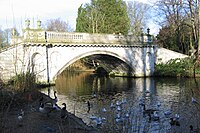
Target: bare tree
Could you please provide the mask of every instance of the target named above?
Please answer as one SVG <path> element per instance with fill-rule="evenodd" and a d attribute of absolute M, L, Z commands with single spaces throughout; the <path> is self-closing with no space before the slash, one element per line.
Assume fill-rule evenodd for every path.
<path fill-rule="evenodd" d="M 4 44 L 5 38 L 3 36 L 3 32 L 0 28 L 0 48 L 4 47 L 3 46 L 3 42 Z"/>
<path fill-rule="evenodd" d="M 92 24 L 91 22 L 92 28 L 92 33 L 98 33 L 99 31 L 98 27 L 99 28 L 104 26 L 104 22 L 105 16 L 106 15 L 102 14 L 101 13 L 98 8 L 99 7 L 94 7 L 90 8 L 91 12 L 90 11 L 91 18 Z"/>
<path fill-rule="evenodd" d="M 65 32 L 71 32 L 72 30 L 72 29 L 68 22 L 63 21 L 59 18 L 55 19 L 52 19 L 48 20 L 46 26 L 46 30 L 50 31 Z"/>
<path fill-rule="evenodd" d="M 150 9 L 150 6 L 146 4 L 139 2 L 133 1 L 129 1 L 127 6 L 128 10 L 127 8 L 128 15 L 130 19 L 130 32 L 134 35 L 139 36 L 141 33 L 141 29 L 143 28 L 147 28 L 146 25 L 149 18 L 150 14 L 148 13 Z"/>
<path fill-rule="evenodd" d="M 161 19 L 163 20 L 159 23 L 162 28 L 169 27 L 169 29 L 172 31 L 169 33 L 173 34 L 173 41 L 172 38 L 168 38 L 170 39 L 165 41 L 171 42 L 171 45 L 175 45 L 172 47 L 177 49 L 171 49 L 173 50 L 184 53 L 188 53 L 189 40 L 189 36 L 191 36 L 187 33 L 191 32 L 191 28 L 190 27 L 187 23 L 191 21 L 189 15 L 187 15 L 190 10 L 189 11 L 188 1 L 190 0 L 158 0 L 156 4 L 157 17 L 163 18 Z M 171 36 L 170 34 L 169 36 Z"/>

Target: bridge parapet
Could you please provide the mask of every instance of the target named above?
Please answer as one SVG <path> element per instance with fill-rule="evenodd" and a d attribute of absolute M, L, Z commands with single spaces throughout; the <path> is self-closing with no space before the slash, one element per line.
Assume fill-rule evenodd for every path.
<path fill-rule="evenodd" d="M 45 37 L 45 31 L 43 30 L 38 29 L 40 30 L 37 29 L 27 29 L 25 30 L 24 31 L 24 35 L 23 36 L 24 42 L 46 42 Z"/>
<path fill-rule="evenodd" d="M 128 36 L 112 34 L 94 34 L 84 33 L 80 33 L 58 32 L 46 32 L 47 42 L 58 43 L 58 42 L 67 43 L 76 43 L 99 44 L 125 44 L 133 42 L 140 42 L 138 41 L 140 40 L 133 36 Z"/>
<path fill-rule="evenodd" d="M 16 42 L 22 42 L 27 43 L 25 42 L 36 43 L 43 43 L 45 44 L 46 42 L 51 43 L 72 43 L 91 44 L 125 44 L 125 45 L 129 44 L 133 45 L 134 44 L 149 44 L 149 42 L 143 38 L 144 40 L 141 39 L 141 37 L 138 37 L 130 35 L 124 36 L 126 35 L 116 34 L 93 34 L 85 33 L 67 32 L 61 32 L 47 31 L 40 29 L 32 29 L 28 28 L 24 30 L 23 35 L 21 38 L 17 37 L 13 37 L 12 42 L 12 44 L 16 44 Z"/>

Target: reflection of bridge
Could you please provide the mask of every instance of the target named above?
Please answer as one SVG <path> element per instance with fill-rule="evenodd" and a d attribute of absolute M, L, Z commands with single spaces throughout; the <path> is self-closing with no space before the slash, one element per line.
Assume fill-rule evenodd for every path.
<path fill-rule="evenodd" d="M 0 56 L 1 61 L 0 68 L 0 74 L 2 79 L 7 79 L 13 76 L 17 73 L 26 72 L 28 71 L 36 73 L 37 79 L 39 81 L 54 81 L 58 75 L 66 68 L 71 64 L 80 59 L 85 57 L 89 57 L 95 55 L 100 55 L 103 57 L 111 57 L 115 59 L 111 62 L 106 64 L 102 64 L 102 66 L 107 66 L 106 70 L 110 73 L 119 75 L 124 76 L 133 76 L 137 77 L 146 76 L 151 76 L 154 71 L 154 64 L 156 63 L 157 57 L 156 55 L 159 49 L 156 45 L 154 45 L 139 41 L 141 38 L 133 38 L 132 36 L 128 36 L 109 34 L 98 34 L 76 33 L 69 33 L 65 32 L 61 33 L 57 32 L 46 32 L 40 28 L 34 29 L 30 29 L 28 26 L 23 32 L 23 37 L 13 37 L 12 42 L 12 46 L 5 51 L 1 51 Z M 146 41 L 151 41 L 148 37 Z M 144 36 L 142 40 L 146 40 Z"/>

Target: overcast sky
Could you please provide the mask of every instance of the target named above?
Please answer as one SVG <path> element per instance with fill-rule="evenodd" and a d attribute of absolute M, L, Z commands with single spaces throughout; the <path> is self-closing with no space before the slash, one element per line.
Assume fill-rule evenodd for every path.
<path fill-rule="evenodd" d="M 46 23 L 47 20 L 51 19 L 55 19 L 59 18 L 64 21 L 68 22 L 73 29 L 75 29 L 77 15 L 77 11 L 81 4 L 88 3 L 92 0 L 0 0 L 0 23 L 1 29 L 16 27 L 18 29 L 24 28 L 25 26 L 25 20 L 28 19 L 31 21 L 31 27 L 36 27 L 37 23 L 37 20 L 41 20 L 43 24 Z M 137 1 L 146 2 L 149 0 L 138 0 Z M 149 25 L 150 29 L 153 27 Z M 131 0 L 127 0 L 125 1 L 129 1 Z M 157 31 L 152 31 L 155 32 Z"/>

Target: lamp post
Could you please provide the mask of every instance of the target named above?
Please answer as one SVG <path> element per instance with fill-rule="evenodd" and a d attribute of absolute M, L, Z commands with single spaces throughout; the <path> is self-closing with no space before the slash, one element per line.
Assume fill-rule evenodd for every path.
<path fill-rule="evenodd" d="M 49 73 L 49 59 L 48 61 L 49 57 L 48 52 L 48 48 L 52 48 L 52 44 L 47 44 L 47 33 L 45 30 L 45 34 L 46 48 L 46 58 L 47 72 L 47 80 L 48 86 L 50 86 L 50 82 Z"/>
<path fill-rule="evenodd" d="M 150 28 L 147 28 L 147 43 L 149 44 L 151 41 Z"/>
<path fill-rule="evenodd" d="M 144 43 L 144 37 L 143 28 L 141 28 L 141 41 L 143 45 Z"/>

